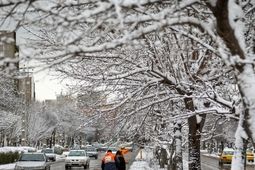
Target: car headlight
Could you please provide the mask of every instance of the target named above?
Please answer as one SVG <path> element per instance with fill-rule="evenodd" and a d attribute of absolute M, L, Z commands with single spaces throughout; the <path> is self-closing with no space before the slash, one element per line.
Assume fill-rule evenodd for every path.
<path fill-rule="evenodd" d="M 85 160 L 80 160 L 81 163 L 85 163 L 87 161 Z"/>

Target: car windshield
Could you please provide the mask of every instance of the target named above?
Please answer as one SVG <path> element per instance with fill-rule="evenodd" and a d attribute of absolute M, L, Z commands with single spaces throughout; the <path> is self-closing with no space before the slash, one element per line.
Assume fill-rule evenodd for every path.
<path fill-rule="evenodd" d="M 45 161 L 45 158 L 43 154 L 24 154 L 20 157 L 19 161 Z"/>
<path fill-rule="evenodd" d="M 53 150 L 51 149 L 46 149 L 42 151 L 45 153 L 53 153 Z"/>
<path fill-rule="evenodd" d="M 224 151 L 224 155 L 233 155 L 235 153 L 232 151 Z"/>
<path fill-rule="evenodd" d="M 83 151 L 69 151 L 71 152 L 67 155 L 70 156 L 85 156 L 85 152 Z"/>

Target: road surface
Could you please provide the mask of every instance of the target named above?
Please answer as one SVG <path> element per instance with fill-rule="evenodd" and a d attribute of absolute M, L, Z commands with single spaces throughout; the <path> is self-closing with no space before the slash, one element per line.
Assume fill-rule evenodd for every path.
<path fill-rule="evenodd" d="M 229 170 L 231 169 L 231 165 L 229 164 L 224 164 L 221 168 L 219 165 L 219 161 L 217 157 L 214 157 L 202 155 L 201 157 L 202 169 L 205 170 Z M 246 170 L 255 170 L 255 166 L 251 165 L 247 165 L 246 168 Z"/>
<path fill-rule="evenodd" d="M 102 157 L 103 157 L 105 153 L 104 152 L 100 152 L 99 155 L 98 159 L 90 158 L 90 166 L 88 170 L 101 170 L 101 163 Z M 65 164 L 63 160 L 62 161 L 56 162 L 51 165 L 51 170 L 65 170 Z M 127 167 L 129 167 L 133 160 L 131 159 L 133 158 L 135 153 L 133 152 L 129 152 L 128 154 L 124 155 L 126 161 L 128 162 Z M 83 170 L 83 168 L 81 167 L 72 167 L 72 170 Z"/>

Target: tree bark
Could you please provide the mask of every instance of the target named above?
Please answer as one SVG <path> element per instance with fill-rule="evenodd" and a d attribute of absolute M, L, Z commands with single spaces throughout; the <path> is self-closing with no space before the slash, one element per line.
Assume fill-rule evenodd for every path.
<path fill-rule="evenodd" d="M 204 118 L 200 121 L 202 122 L 197 122 L 196 115 L 195 115 L 188 118 L 189 136 L 188 135 L 189 143 L 189 159 L 188 157 L 189 165 L 189 170 L 201 170 L 200 149 L 201 135 L 201 133 L 204 123 L 205 119 L 205 115 Z M 186 109 L 191 111 L 195 111 L 193 100 L 190 98 L 185 98 L 184 100 Z"/>
<path fill-rule="evenodd" d="M 238 85 L 243 101 L 244 109 L 245 109 L 244 113 L 240 114 L 240 117 L 243 116 L 242 124 L 239 123 L 238 128 L 245 131 L 250 139 L 251 139 L 254 147 L 255 147 L 255 135 L 254 131 L 255 127 L 254 123 L 255 119 L 255 109 L 254 105 L 255 101 L 255 91 L 254 93 L 255 85 L 255 75 L 254 68 L 252 64 L 246 63 L 236 62 L 234 66 L 236 73 L 237 77 Z M 245 52 L 243 47 L 242 49 L 240 43 L 235 33 L 237 28 L 231 27 L 230 22 L 236 22 L 241 19 L 236 17 L 236 21 L 229 21 L 229 0 L 217 0 L 216 6 L 214 7 L 208 4 L 216 18 L 217 24 L 217 31 L 220 36 L 224 41 L 226 45 L 229 49 L 231 53 L 230 57 L 238 56 L 242 60 L 248 59 Z M 239 157 L 244 157 L 246 153 L 241 150 L 246 147 L 246 143 L 247 139 L 246 139 L 240 134 L 236 134 L 239 139 L 236 139 L 236 144 L 242 142 L 243 142 L 242 147 L 240 144 L 237 146 L 237 152 L 239 153 Z M 243 164 L 243 167 L 238 167 L 240 168 L 235 167 L 235 170 L 244 169 L 245 163 L 242 163 L 242 159 L 239 158 L 239 164 Z M 238 4 L 235 5 L 238 7 Z"/>
<path fill-rule="evenodd" d="M 182 138 L 181 133 L 182 123 L 181 121 L 177 121 L 175 124 L 174 130 L 175 144 L 175 152 L 176 152 L 174 160 L 174 164 L 176 165 L 174 170 L 183 170 L 182 152 Z"/>

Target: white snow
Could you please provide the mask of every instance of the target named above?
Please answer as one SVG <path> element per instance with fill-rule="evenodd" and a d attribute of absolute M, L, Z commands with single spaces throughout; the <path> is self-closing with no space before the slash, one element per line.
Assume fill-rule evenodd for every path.
<path fill-rule="evenodd" d="M 131 165 L 129 170 L 152 170 L 154 169 L 150 168 L 148 162 L 144 161 L 135 161 L 135 163 L 134 161 L 132 165 Z"/>
<path fill-rule="evenodd" d="M 135 159 L 135 160 L 130 167 L 130 169 L 128 170 L 152 170 L 154 169 L 149 166 L 149 165 L 151 161 L 153 158 L 153 153 L 151 149 L 147 148 L 143 149 L 140 149 Z"/>
<path fill-rule="evenodd" d="M 13 170 L 15 167 L 15 163 L 11 163 L 13 164 L 0 165 L 0 170 Z"/>
<path fill-rule="evenodd" d="M 242 49 L 244 53 L 246 48 L 245 48 L 244 31 L 243 33 L 244 28 L 244 24 L 242 20 L 243 16 L 244 18 L 244 13 L 240 5 L 237 5 L 235 0 L 229 0 L 228 6 L 229 16 L 229 21 L 230 25 L 234 31 L 235 35 L 235 36 L 237 39 L 241 48 L 243 48 Z"/>
<path fill-rule="evenodd" d="M 140 150 L 137 155 L 135 159 L 137 161 L 145 161 L 149 162 L 152 158 L 153 160 L 153 153 L 150 149 L 146 148 L 148 149 L 140 149 Z"/>
<path fill-rule="evenodd" d="M 255 130 L 255 123 L 254 125 L 255 119 L 255 98 L 255 75 L 253 71 L 253 66 L 251 65 L 246 64 L 244 68 L 244 70 L 238 77 L 239 82 L 243 82 L 240 84 L 242 92 L 244 93 L 244 96 L 246 96 L 245 101 L 245 103 L 249 106 L 247 106 L 249 110 L 250 116 L 249 122 L 251 126 L 251 131 L 254 132 Z M 252 138 L 255 139 L 255 133 L 252 133 Z"/>
<path fill-rule="evenodd" d="M 31 147 L 27 146 L 17 147 L 10 147 L 6 146 L 8 147 L 1 147 L 0 149 L 0 153 L 15 152 L 25 152 L 32 151 L 36 151 L 36 148 Z"/>
<path fill-rule="evenodd" d="M 196 120 L 198 125 L 202 120 L 202 117 L 200 115 L 196 115 Z"/>

